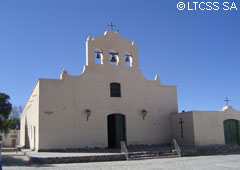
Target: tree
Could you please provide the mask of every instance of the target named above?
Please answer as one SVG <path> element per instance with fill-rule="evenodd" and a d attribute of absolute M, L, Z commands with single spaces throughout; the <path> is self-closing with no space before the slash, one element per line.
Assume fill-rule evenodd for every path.
<path fill-rule="evenodd" d="M 8 120 L 8 125 L 11 130 L 16 130 L 14 129 L 19 130 L 20 128 L 20 119 L 15 117 L 13 117 Z"/>
<path fill-rule="evenodd" d="M 23 108 L 20 104 L 19 106 L 14 105 L 12 108 L 12 110 L 9 117 L 8 124 L 8 125 L 11 130 L 15 130 L 15 129 L 19 130 L 20 128 L 20 116 L 23 110 Z"/>
<path fill-rule="evenodd" d="M 5 133 L 6 135 L 9 131 L 9 129 L 8 118 L 11 112 L 12 108 L 12 104 L 9 102 L 10 98 L 7 94 L 3 93 L 0 93 L 0 131 Z"/>
<path fill-rule="evenodd" d="M 12 108 L 12 109 L 11 113 L 9 117 L 12 118 L 20 118 L 20 116 L 23 110 L 23 108 L 20 104 L 19 106 L 14 105 Z"/>

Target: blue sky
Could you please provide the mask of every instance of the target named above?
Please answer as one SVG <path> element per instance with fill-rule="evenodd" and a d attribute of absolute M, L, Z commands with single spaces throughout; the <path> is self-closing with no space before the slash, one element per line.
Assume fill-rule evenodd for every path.
<path fill-rule="evenodd" d="M 59 78 L 62 69 L 66 68 L 71 75 L 80 75 L 85 62 L 85 41 L 90 32 L 92 36 L 101 35 L 109 28 L 107 26 L 111 21 L 116 24 L 121 36 L 137 43 L 139 50 L 139 65 L 145 77 L 151 80 L 158 74 L 163 84 L 172 85 L 177 85 L 179 110 L 220 110 L 224 104 L 224 99 L 227 95 L 231 100 L 230 104 L 236 109 L 240 110 L 240 36 L 240 1 L 228 0 L 229 3 L 235 2 L 238 10 L 225 11 L 221 9 L 217 11 L 211 10 L 195 10 L 191 11 L 185 10 L 181 11 L 177 9 L 178 0 L 140 0 L 136 1 L 124 0 L 91 0 L 85 1 L 79 0 L 0 0 L 0 91 L 9 94 L 14 105 L 25 105 L 28 98 L 38 78 Z M 224 1 L 219 0 L 220 5 Z M 190 4 L 194 1 L 189 0 Z M 186 3 L 188 1 L 180 0 Z"/>

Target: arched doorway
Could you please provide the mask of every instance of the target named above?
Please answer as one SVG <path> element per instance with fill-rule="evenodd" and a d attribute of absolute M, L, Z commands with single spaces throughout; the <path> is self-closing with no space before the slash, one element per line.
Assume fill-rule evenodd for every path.
<path fill-rule="evenodd" d="M 224 125 L 224 132 L 225 140 L 225 144 L 230 145 L 239 145 L 239 131 L 238 120 L 230 119 L 223 121 Z"/>
<path fill-rule="evenodd" d="M 107 116 L 108 138 L 108 147 L 111 148 L 119 148 L 120 146 L 120 141 L 125 141 L 126 143 L 126 130 L 125 115 L 121 114 L 112 114 Z"/>

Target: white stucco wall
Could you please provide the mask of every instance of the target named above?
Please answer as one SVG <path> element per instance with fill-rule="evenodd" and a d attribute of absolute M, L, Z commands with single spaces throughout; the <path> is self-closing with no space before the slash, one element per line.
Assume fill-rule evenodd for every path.
<path fill-rule="evenodd" d="M 38 150 L 39 138 L 38 134 L 39 130 L 39 82 L 38 80 L 26 104 L 21 115 L 21 119 L 20 136 L 20 145 L 25 147 L 30 148 L 34 150 Z"/>
<path fill-rule="evenodd" d="M 183 113 L 177 113 L 171 114 L 171 122 L 172 138 L 177 140 L 177 143 L 182 146 L 191 146 L 195 145 L 194 129 L 193 122 L 193 112 L 185 112 Z M 182 138 L 181 131 L 181 124 L 179 123 L 181 120 L 185 123 L 182 123 L 183 136 Z"/>
<path fill-rule="evenodd" d="M 127 144 L 158 144 L 169 143 L 171 140 L 170 114 L 178 111 L 176 86 L 171 86 L 161 85 L 158 77 L 152 81 L 146 80 L 143 76 L 141 71 L 138 67 L 138 61 L 137 48 L 136 44 L 120 37 L 118 32 L 108 32 L 103 36 L 99 36 L 92 39 L 89 37 L 87 43 L 87 63 L 81 76 L 73 76 L 69 75 L 64 71 L 61 76 L 61 80 L 47 79 L 40 79 L 39 82 L 40 93 L 39 98 L 40 103 L 39 108 L 39 149 L 68 148 L 97 147 L 108 147 L 107 124 L 107 115 L 114 113 L 120 113 L 126 115 L 126 126 Z M 116 82 L 121 83 L 121 98 L 110 97 L 110 82 Z M 108 52 L 111 48 L 115 50 L 119 53 L 119 66 L 114 66 L 109 64 L 109 57 Z M 103 50 L 103 64 L 94 64 L 94 52 L 97 47 Z M 129 67 L 125 66 L 123 53 L 127 51 L 132 54 L 133 62 L 133 66 Z M 92 112 L 87 122 L 85 109 L 90 109 Z M 144 121 L 141 112 L 142 108 L 148 111 Z"/>

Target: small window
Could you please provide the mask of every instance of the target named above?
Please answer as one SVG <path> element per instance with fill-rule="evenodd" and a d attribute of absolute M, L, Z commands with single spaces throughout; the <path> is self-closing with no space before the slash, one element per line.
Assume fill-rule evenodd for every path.
<path fill-rule="evenodd" d="M 120 83 L 110 83 L 110 96 L 113 97 L 121 97 L 121 90 Z"/>

